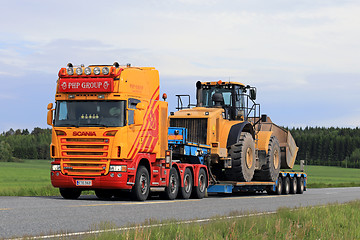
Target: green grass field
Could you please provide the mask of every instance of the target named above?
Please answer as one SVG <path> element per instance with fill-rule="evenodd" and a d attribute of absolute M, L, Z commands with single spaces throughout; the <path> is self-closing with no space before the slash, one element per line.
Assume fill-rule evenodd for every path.
<path fill-rule="evenodd" d="M 162 222 L 150 221 L 151 223 L 145 223 L 134 229 L 129 229 L 121 231 L 112 231 L 80 237 L 80 239 L 86 239 L 90 240 L 95 239 L 101 240 L 106 239 L 188 239 L 284 239 L 360 239 L 360 201 L 355 201 L 344 204 L 338 204 L 316 207 L 308 207 L 296 209 L 290 209 L 284 208 L 279 210 L 275 213 L 266 215 L 235 217 L 243 214 L 234 212 L 230 217 L 215 218 L 210 221 L 201 223 L 181 223 L 175 221 L 171 222 L 167 221 Z M 109 223 L 102 223 L 98 230 L 116 229 L 116 225 Z M 154 225 L 151 227 L 145 227 L 150 225 Z"/>
<path fill-rule="evenodd" d="M 0 196 L 50 196 L 59 195 L 58 190 L 52 187 L 50 181 L 50 160 L 25 160 L 21 163 L 7 162 L 0 162 Z M 308 188 L 325 187 L 337 187 L 360 186 L 360 169 L 356 169 L 320 166 L 307 166 L 305 170 L 308 175 Z M 297 165 L 294 170 L 299 169 Z"/>
<path fill-rule="evenodd" d="M 308 179 L 308 187 L 311 188 L 337 187 L 351 187 L 360 186 L 360 169 L 344 168 L 335 167 L 321 166 L 306 166 L 305 171 L 308 176 L 307 181 Z M 295 170 L 299 170 L 299 166 L 295 166 Z"/>
<path fill-rule="evenodd" d="M 46 196 L 59 195 L 58 190 L 51 186 L 50 177 L 50 160 L 25 160 L 21 163 L 13 162 L 0 162 L 0 196 Z"/>

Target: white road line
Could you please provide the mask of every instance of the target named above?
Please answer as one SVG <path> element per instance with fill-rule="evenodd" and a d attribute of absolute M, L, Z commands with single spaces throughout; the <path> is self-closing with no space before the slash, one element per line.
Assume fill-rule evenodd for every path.
<path fill-rule="evenodd" d="M 52 235 L 40 236 L 21 238 L 16 238 L 10 240 L 13 240 L 34 239 L 42 239 L 61 238 L 79 236 L 90 234 L 96 234 L 109 232 L 126 231 L 131 230 L 142 229 L 165 226 L 173 224 L 186 224 L 199 223 L 210 222 L 220 220 L 224 220 L 248 217 L 266 215 L 275 214 L 276 212 L 277 211 L 272 211 L 270 212 L 256 213 L 252 214 L 233 216 L 223 217 L 219 218 L 215 218 L 209 219 L 211 218 L 195 220 L 181 221 L 173 223 L 155 224 L 142 226 L 126 227 L 116 228 L 112 229 L 100 230 L 89 231 L 70 233 L 56 234 Z"/>

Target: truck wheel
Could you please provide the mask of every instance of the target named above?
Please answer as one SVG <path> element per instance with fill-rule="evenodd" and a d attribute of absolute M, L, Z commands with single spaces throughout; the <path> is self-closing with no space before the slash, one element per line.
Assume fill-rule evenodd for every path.
<path fill-rule="evenodd" d="M 275 192 L 276 195 L 280 195 L 282 194 L 283 184 L 283 178 L 280 176 L 279 175 L 277 182 L 277 184 Z"/>
<path fill-rule="evenodd" d="M 283 180 L 283 190 L 282 194 L 287 195 L 289 194 L 290 190 L 290 182 L 289 177 L 285 177 Z"/>
<path fill-rule="evenodd" d="M 204 169 L 202 167 L 199 171 L 198 178 L 198 186 L 194 186 L 192 194 L 192 197 L 197 199 L 201 199 L 205 197 L 205 194 L 207 186 L 207 175 Z"/>
<path fill-rule="evenodd" d="M 184 187 L 181 187 L 180 190 L 180 197 L 184 199 L 189 199 L 191 195 L 193 187 L 193 179 L 192 174 L 189 168 L 186 168 L 184 175 L 183 182 Z"/>
<path fill-rule="evenodd" d="M 290 193 L 292 194 L 296 194 L 297 192 L 297 178 L 295 175 L 290 181 Z"/>
<path fill-rule="evenodd" d="M 233 145 L 228 149 L 228 154 L 230 158 L 231 156 L 232 162 L 232 168 L 225 169 L 225 173 L 228 180 L 233 181 L 237 181 L 248 182 L 252 180 L 254 174 L 255 168 L 255 143 L 253 139 L 251 134 L 246 132 L 242 132 L 240 137 L 239 142 Z"/>
<path fill-rule="evenodd" d="M 303 194 L 304 190 L 304 178 L 302 177 L 301 176 L 297 182 L 297 193 L 299 194 Z"/>
<path fill-rule="evenodd" d="M 261 170 L 256 170 L 254 175 L 254 179 L 256 180 L 265 181 L 276 181 L 280 171 L 280 163 L 281 165 L 280 157 L 281 153 L 280 151 L 280 147 L 278 139 L 274 136 L 271 136 L 268 147 L 268 154 L 264 151 L 259 152 L 259 157 L 260 163 L 265 163 L 265 164 L 261 166 Z"/>
<path fill-rule="evenodd" d="M 165 191 L 163 194 L 164 198 L 170 200 L 172 200 L 176 198 L 178 194 L 180 182 L 179 180 L 179 176 L 177 171 L 175 168 L 171 168 L 169 176 L 169 181 L 168 185 L 165 189 Z"/>
<path fill-rule="evenodd" d="M 108 200 L 112 198 L 114 194 L 113 194 L 112 190 L 104 189 L 96 189 L 95 191 L 95 195 L 100 199 L 104 200 Z"/>
<path fill-rule="evenodd" d="M 146 167 L 141 165 L 140 165 L 137 170 L 135 184 L 132 189 L 131 193 L 134 200 L 143 201 L 145 201 L 149 195 L 150 185 L 149 173 Z"/>
<path fill-rule="evenodd" d="M 79 189 L 65 188 L 61 188 L 59 189 L 61 196 L 65 199 L 75 199 L 79 198 L 79 195 L 80 197 L 82 191 Z"/>

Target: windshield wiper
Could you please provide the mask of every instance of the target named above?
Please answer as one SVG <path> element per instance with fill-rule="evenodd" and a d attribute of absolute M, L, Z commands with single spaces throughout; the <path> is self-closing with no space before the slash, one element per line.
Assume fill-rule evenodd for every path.
<path fill-rule="evenodd" d="M 67 123 L 63 123 L 65 124 L 59 124 L 54 127 L 78 127 L 78 125 Z"/>

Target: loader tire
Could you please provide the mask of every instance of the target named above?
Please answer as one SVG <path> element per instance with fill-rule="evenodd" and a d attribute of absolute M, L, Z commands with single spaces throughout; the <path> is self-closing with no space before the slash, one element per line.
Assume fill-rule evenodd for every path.
<path fill-rule="evenodd" d="M 253 138 L 251 134 L 246 132 L 242 132 L 240 137 L 239 142 L 233 145 L 228 149 L 228 154 L 230 158 L 231 156 L 232 162 L 232 168 L 225 169 L 225 172 L 227 180 L 234 181 L 248 182 L 252 180 L 254 174 L 255 168 L 255 143 Z"/>
<path fill-rule="evenodd" d="M 259 154 L 259 162 L 262 163 L 266 163 L 262 165 L 260 170 L 255 170 L 254 179 L 254 180 L 263 181 L 276 181 L 279 175 L 281 162 L 280 159 L 281 152 L 280 151 L 280 147 L 278 139 L 274 136 L 271 136 L 268 147 L 268 152 L 266 155 L 265 151 L 260 151 Z"/>

